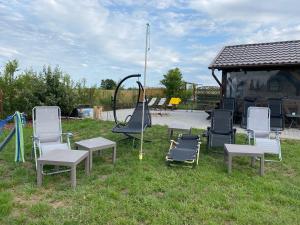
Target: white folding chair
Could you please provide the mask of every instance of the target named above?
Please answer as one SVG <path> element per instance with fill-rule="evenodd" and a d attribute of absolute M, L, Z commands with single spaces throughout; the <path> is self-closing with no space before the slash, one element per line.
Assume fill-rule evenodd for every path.
<path fill-rule="evenodd" d="M 148 107 L 154 107 L 157 100 L 156 96 L 155 98 L 154 96 L 148 103 Z"/>
<path fill-rule="evenodd" d="M 37 158 L 42 155 L 53 150 L 70 150 L 70 137 L 73 135 L 70 133 L 62 133 L 61 118 L 61 109 L 57 106 L 38 106 L 33 108 L 32 112 L 33 134 L 33 146 L 35 161 L 37 167 Z M 63 136 L 66 136 L 67 143 L 63 143 Z M 60 171 L 61 172 L 70 171 L 68 170 Z"/>
<path fill-rule="evenodd" d="M 270 126 L 270 109 L 266 107 L 250 107 L 248 108 L 247 117 L 247 125 L 248 143 L 251 144 L 251 143 L 264 149 L 264 153 L 270 154 L 274 154 L 278 155 L 280 161 L 282 160 L 280 140 L 279 134 L 280 135 L 279 131 L 275 131 L 275 138 L 271 137 L 272 132 Z M 275 161 L 273 160 L 264 160 L 267 161 Z"/>

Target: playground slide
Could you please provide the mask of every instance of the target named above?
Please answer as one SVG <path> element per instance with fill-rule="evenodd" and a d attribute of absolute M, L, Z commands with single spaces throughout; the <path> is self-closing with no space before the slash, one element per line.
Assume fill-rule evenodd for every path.
<path fill-rule="evenodd" d="M 0 144 L 0 151 L 4 150 L 3 149 L 6 145 L 11 139 L 14 135 L 15 133 L 15 128 L 13 128 L 9 134 Z"/>

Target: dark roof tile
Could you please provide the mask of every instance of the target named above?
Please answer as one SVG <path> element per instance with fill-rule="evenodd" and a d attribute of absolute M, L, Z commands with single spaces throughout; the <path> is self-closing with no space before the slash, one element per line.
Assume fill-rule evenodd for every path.
<path fill-rule="evenodd" d="M 250 44 L 229 46 L 225 46 L 220 52 L 210 65 L 209 68 L 221 69 L 226 68 L 239 68 L 245 66 L 249 67 L 250 66 L 254 67 L 258 66 L 281 65 L 300 65 L 300 40 L 293 41 L 275 42 L 268 43 Z"/>

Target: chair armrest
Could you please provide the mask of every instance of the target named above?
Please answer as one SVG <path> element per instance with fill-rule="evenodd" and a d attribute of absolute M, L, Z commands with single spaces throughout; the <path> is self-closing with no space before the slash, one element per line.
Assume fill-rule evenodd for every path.
<path fill-rule="evenodd" d="M 73 137 L 73 134 L 70 132 L 66 132 L 61 134 L 64 135 L 68 137 Z"/>
<path fill-rule="evenodd" d="M 178 143 L 176 141 L 172 140 L 170 140 L 171 144 L 170 142 L 170 149 L 177 145 Z"/>
<path fill-rule="evenodd" d="M 246 132 L 249 134 L 250 133 L 254 134 L 254 131 L 250 129 L 246 129 Z"/>
<path fill-rule="evenodd" d="M 39 137 L 35 136 L 31 136 L 32 140 L 35 141 L 39 141 L 40 140 Z"/>

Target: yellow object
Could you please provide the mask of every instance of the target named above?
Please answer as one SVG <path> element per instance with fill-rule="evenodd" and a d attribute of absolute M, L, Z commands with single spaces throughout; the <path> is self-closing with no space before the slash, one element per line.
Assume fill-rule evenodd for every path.
<path fill-rule="evenodd" d="M 179 98 L 171 98 L 169 102 L 169 105 L 178 105 L 181 101 L 181 99 Z"/>
<path fill-rule="evenodd" d="M 142 160 L 143 158 L 143 154 L 141 152 L 139 155 L 139 160 Z"/>

